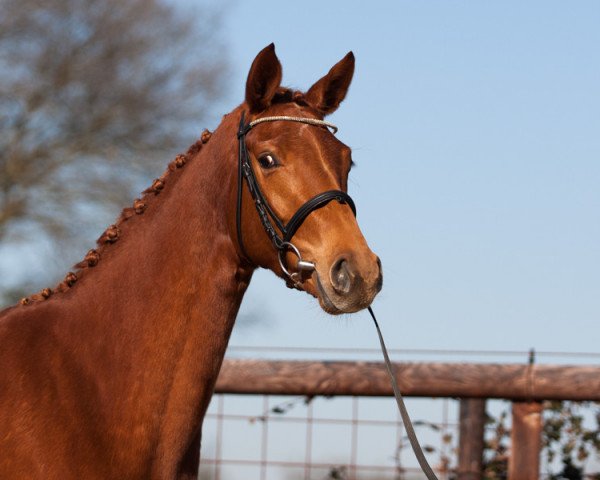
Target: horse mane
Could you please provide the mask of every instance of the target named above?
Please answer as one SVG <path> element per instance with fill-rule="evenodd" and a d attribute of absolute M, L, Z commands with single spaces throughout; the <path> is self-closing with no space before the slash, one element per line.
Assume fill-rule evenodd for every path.
<path fill-rule="evenodd" d="M 46 300 L 56 293 L 61 293 L 70 290 L 75 284 L 91 268 L 95 267 L 101 259 L 106 250 L 121 238 L 121 226 L 126 222 L 137 215 L 142 215 L 150 203 L 163 189 L 167 181 L 176 180 L 181 176 L 176 176 L 172 179 L 173 173 L 180 169 L 197 154 L 208 141 L 213 133 L 206 129 L 202 133 L 200 139 L 190 146 L 185 154 L 178 154 L 168 165 L 162 175 L 154 180 L 151 186 L 142 192 L 142 197 L 134 199 L 133 206 L 124 208 L 116 222 L 108 227 L 96 241 L 96 248 L 89 250 L 82 261 L 74 265 L 75 271 L 69 271 L 63 280 L 54 288 L 44 288 L 40 292 L 21 299 L 19 304 L 24 305 Z"/>
<path fill-rule="evenodd" d="M 24 305 L 46 300 L 56 293 L 61 293 L 70 290 L 75 284 L 80 279 L 85 275 L 89 269 L 95 267 L 101 259 L 105 251 L 121 237 L 121 226 L 126 222 L 137 215 L 142 215 L 147 208 L 150 201 L 159 194 L 164 187 L 167 180 L 171 181 L 172 174 L 182 167 L 201 150 L 203 145 L 208 142 L 212 134 L 209 130 L 205 129 L 202 133 L 200 139 L 190 146 L 185 154 L 179 154 L 169 163 L 167 168 L 162 175 L 154 180 L 151 186 L 142 192 L 142 196 L 134 200 L 132 207 L 127 207 L 123 209 L 116 222 L 108 227 L 96 241 L 96 247 L 88 251 L 83 260 L 73 266 L 74 271 L 69 271 L 63 280 L 54 288 L 45 288 L 37 293 L 21 299 L 19 304 Z M 307 107 L 312 107 L 306 100 L 303 92 L 280 86 L 272 100 L 272 104 L 296 103 L 300 106 Z"/>

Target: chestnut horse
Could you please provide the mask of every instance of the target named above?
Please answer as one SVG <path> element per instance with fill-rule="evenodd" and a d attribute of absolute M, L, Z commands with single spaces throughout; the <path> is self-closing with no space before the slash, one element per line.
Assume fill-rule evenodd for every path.
<path fill-rule="evenodd" d="M 305 93 L 280 87 L 282 69 L 272 44 L 258 54 L 249 71 L 244 102 L 225 117 L 212 135 L 207 130 L 185 155 L 178 155 L 166 171 L 99 239 L 97 244 L 57 288 L 45 290 L 0 313 L 0 479 L 170 479 L 197 478 L 202 421 L 211 397 L 238 309 L 254 270 L 261 266 L 284 278 L 273 241 L 266 235 L 248 186 L 243 184 L 239 217 L 240 244 L 236 214 L 238 202 L 238 163 L 243 147 L 256 179 L 275 216 L 288 221 L 302 204 L 323 191 L 346 191 L 352 152 L 327 129 L 323 118 L 335 110 L 346 96 L 354 70 L 354 54 L 349 53 Z M 318 299 L 322 309 L 333 314 L 358 311 L 370 305 L 381 286 L 381 266 L 362 236 L 349 203 L 341 197 L 323 204 L 306 217 L 293 236 L 293 243 L 310 267 L 295 284 Z M 300 120 L 259 122 L 238 137 L 241 116 L 249 123 L 265 117 L 286 116 Z M 287 250 L 283 262 L 293 271 L 296 254 Z"/>

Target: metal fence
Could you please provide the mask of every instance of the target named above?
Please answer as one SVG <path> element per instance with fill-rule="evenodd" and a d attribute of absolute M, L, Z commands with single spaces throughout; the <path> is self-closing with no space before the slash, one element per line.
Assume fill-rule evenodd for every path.
<path fill-rule="evenodd" d="M 215 396 L 205 420 L 202 457 L 202 479 L 226 480 L 239 478 L 263 480 L 270 479 L 404 479 L 421 478 L 405 435 L 406 435 L 394 401 L 388 398 L 334 397 L 233 396 L 220 394 Z M 436 410 L 441 415 L 434 421 L 416 422 L 416 427 L 436 465 L 441 480 L 446 479 L 453 466 L 458 432 L 455 416 L 458 402 L 448 399 L 428 401 L 427 410 Z M 413 404 L 422 403 L 418 400 L 410 399 Z"/>

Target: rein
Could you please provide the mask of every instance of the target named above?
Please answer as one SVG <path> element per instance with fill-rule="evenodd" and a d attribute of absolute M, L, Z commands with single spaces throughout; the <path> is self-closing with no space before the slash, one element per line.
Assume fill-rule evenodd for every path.
<path fill-rule="evenodd" d="M 286 282 L 288 287 L 302 290 L 301 272 L 312 272 L 315 268 L 314 263 L 303 259 L 299 250 L 290 240 L 306 218 L 314 211 L 335 200 L 343 204 L 348 204 L 356 217 L 356 208 L 351 196 L 340 190 L 331 190 L 318 194 L 307 201 L 298 209 L 285 225 L 274 212 L 262 192 L 252 167 L 246 143 L 246 134 L 255 126 L 261 123 L 277 121 L 290 121 L 328 128 L 335 134 L 338 130 L 336 126 L 326 121 L 310 118 L 286 116 L 275 116 L 259 118 L 246 124 L 244 113 L 242 113 L 238 134 L 239 147 L 238 180 L 236 223 L 238 241 L 243 254 L 249 262 L 250 260 L 243 242 L 241 221 L 242 199 L 242 183 L 244 178 L 252 196 L 262 224 L 274 247 L 278 252 L 279 262 L 283 272 L 288 278 Z M 411 446 L 421 468 L 428 480 L 439 480 L 428 463 L 418 440 L 398 386 L 380 328 L 373 311 L 369 305 L 368 310 L 375 324 L 387 371 L 397 403 Z M 298 258 L 295 272 L 290 272 L 285 259 L 286 251 L 292 251 Z"/>
<path fill-rule="evenodd" d="M 376 328 L 386 368 L 392 387 L 394 394 L 408 438 L 414 453 L 421 468 L 428 480 L 439 480 L 427 461 L 417 437 L 411 420 L 407 410 L 393 371 L 393 367 L 390 360 L 379 325 L 377 321 L 371 306 L 369 306 L 368 310 L 372 318 Z"/>

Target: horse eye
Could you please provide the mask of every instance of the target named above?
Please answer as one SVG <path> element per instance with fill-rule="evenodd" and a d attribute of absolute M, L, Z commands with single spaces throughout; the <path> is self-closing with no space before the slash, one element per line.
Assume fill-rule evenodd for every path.
<path fill-rule="evenodd" d="M 272 154 L 264 154 L 259 157 L 258 160 L 262 168 L 267 169 L 269 169 L 278 166 L 278 163 L 275 156 Z"/>

